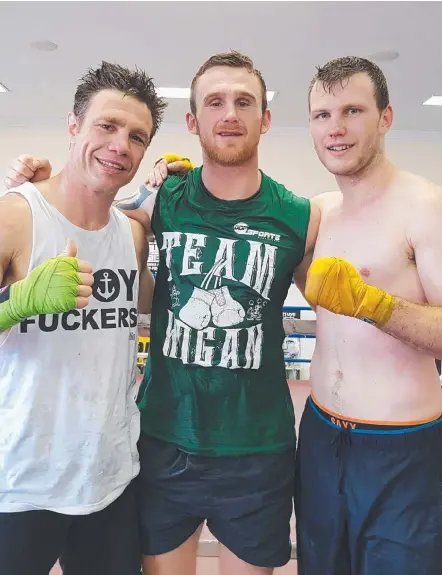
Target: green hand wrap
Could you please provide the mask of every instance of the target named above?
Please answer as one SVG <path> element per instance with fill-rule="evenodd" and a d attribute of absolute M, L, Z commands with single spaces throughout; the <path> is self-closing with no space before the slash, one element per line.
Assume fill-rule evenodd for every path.
<path fill-rule="evenodd" d="M 9 299 L 0 305 L 0 330 L 4 331 L 19 323 L 24 319 L 36 315 L 61 313 L 75 309 L 80 281 L 78 260 L 73 257 L 60 256 L 50 259 L 36 267 L 26 278 L 11 285 Z"/>

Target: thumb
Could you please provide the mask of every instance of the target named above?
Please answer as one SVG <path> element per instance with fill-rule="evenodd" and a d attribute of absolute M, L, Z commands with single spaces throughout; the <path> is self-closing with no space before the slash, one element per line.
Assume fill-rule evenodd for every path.
<path fill-rule="evenodd" d="M 75 241 L 71 240 L 68 240 L 67 245 L 62 255 L 69 257 L 76 257 L 77 255 L 77 247 Z"/>
<path fill-rule="evenodd" d="M 41 166 L 41 162 L 37 159 L 33 159 L 32 163 L 32 167 L 34 171 L 38 170 Z"/>

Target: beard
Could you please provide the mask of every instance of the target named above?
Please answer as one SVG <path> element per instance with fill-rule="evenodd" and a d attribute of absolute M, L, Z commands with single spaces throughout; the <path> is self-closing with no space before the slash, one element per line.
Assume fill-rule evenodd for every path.
<path fill-rule="evenodd" d="M 221 166 L 228 167 L 240 166 L 245 164 L 251 160 L 257 153 L 259 142 L 259 136 L 251 141 L 246 141 L 242 147 L 239 147 L 235 145 L 229 145 L 222 147 L 216 145 L 215 143 L 199 133 L 200 143 L 205 156 L 213 162 Z"/>

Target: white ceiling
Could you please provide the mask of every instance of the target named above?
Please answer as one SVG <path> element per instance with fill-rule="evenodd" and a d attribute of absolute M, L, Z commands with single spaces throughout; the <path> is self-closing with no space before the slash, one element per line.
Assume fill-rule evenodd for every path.
<path fill-rule="evenodd" d="M 423 107 L 422 102 L 434 94 L 442 94 L 442 2 L 273 2 L 0 2 L 0 82 L 9 87 L 12 92 L 0 95 L 0 126 L 36 126 L 51 127 L 63 124 L 71 107 L 76 81 L 88 67 L 98 65 L 102 59 L 143 68 L 154 78 L 157 86 L 188 86 L 201 63 L 215 52 L 236 49 L 249 54 L 265 77 L 268 88 L 280 92 L 271 106 L 274 125 L 290 128 L 307 126 L 307 87 L 316 67 L 337 56 L 350 55 L 366 56 L 378 51 L 395 50 L 401 54 L 398 60 L 381 64 L 388 80 L 395 116 L 394 129 L 399 130 L 442 131 L 442 107 Z M 164 121 L 169 125 L 183 124 L 187 101 L 173 101 L 169 107 Z M 28 43 L 37 40 L 51 40 L 60 46 L 55 52 L 37 52 Z"/>

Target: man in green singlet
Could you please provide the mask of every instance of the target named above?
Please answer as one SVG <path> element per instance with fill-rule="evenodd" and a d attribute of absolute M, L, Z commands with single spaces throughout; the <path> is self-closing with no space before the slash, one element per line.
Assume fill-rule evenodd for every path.
<path fill-rule="evenodd" d="M 221 544 L 220 569 L 221 575 L 268 575 L 290 559 L 290 521 L 293 505 L 295 430 L 293 408 L 285 374 L 282 345 L 284 338 L 282 310 L 295 269 L 313 247 L 319 223 L 319 209 L 307 199 L 299 198 L 258 169 L 258 147 L 261 135 L 267 133 L 271 123 L 264 80 L 249 58 L 235 52 L 215 55 L 202 65 L 192 83 L 191 109 L 186 118 L 189 131 L 199 137 L 203 151 L 203 166 L 185 174 L 170 176 L 156 192 L 144 189 L 134 201 L 121 204 L 156 237 L 160 256 L 151 322 L 151 349 L 139 398 L 143 427 L 139 444 L 141 467 L 140 513 L 145 571 L 152 575 L 195 575 L 198 539 L 204 519 Z"/>

